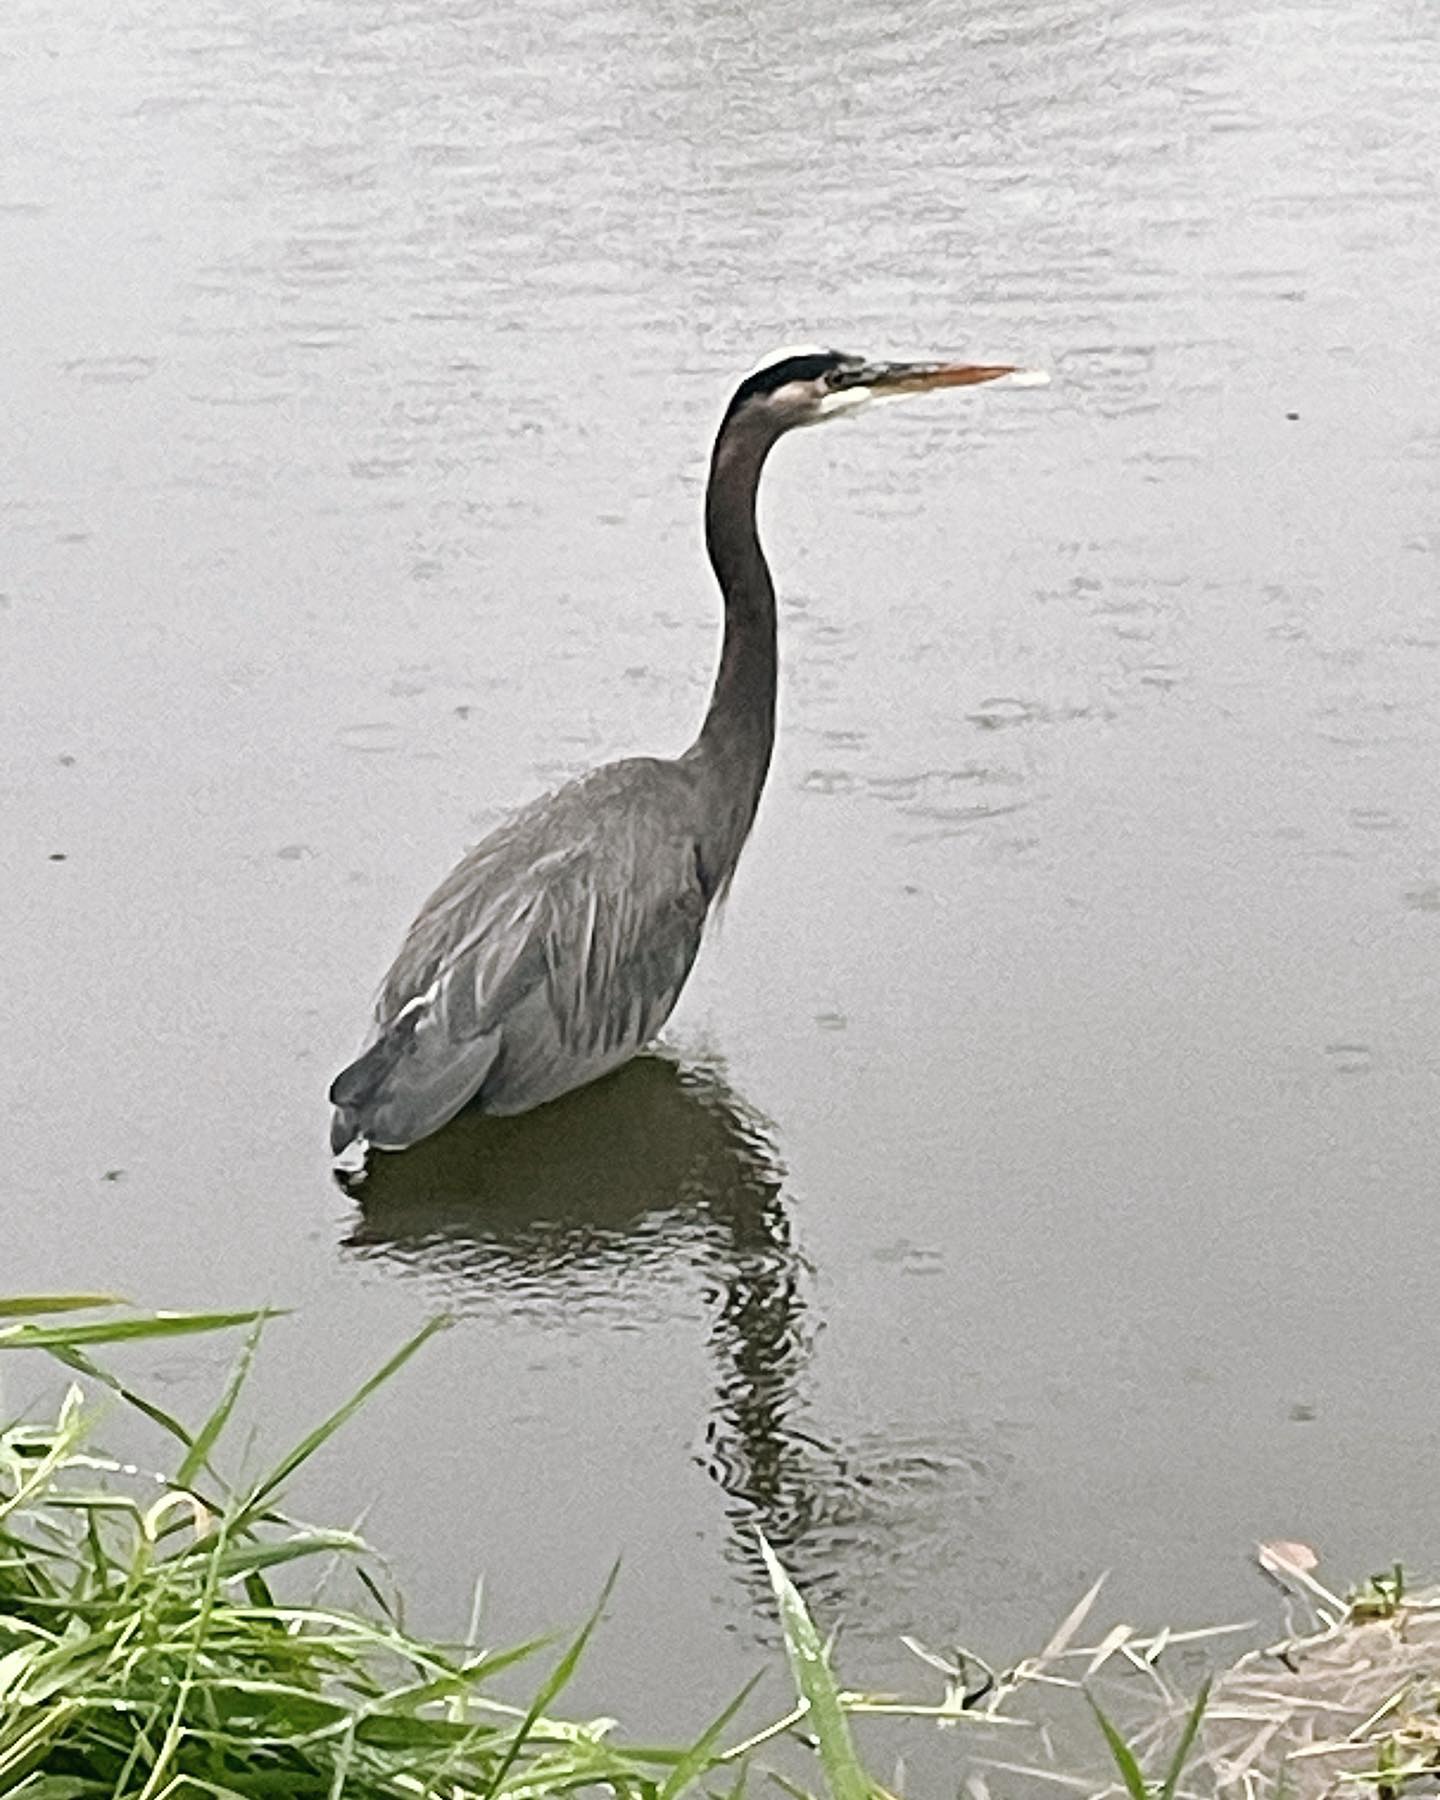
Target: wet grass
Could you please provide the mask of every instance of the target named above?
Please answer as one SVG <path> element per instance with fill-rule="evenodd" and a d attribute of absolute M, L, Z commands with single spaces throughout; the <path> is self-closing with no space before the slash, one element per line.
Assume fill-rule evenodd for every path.
<path fill-rule="evenodd" d="M 379 1560 L 356 1532 L 310 1527 L 282 1510 L 284 1485 L 441 1326 L 430 1324 L 256 1481 L 231 1485 L 218 1467 L 265 1321 L 263 1313 L 141 1314 L 99 1294 L 0 1299 L 0 1349 L 44 1350 L 73 1373 L 52 1418 L 0 1428 L 0 1795 L 40 1800 L 174 1796 L 527 1800 L 592 1791 L 625 1800 L 743 1799 L 760 1781 L 797 1799 L 886 1800 L 856 1745 L 856 1726 L 898 1719 L 947 1733 L 948 1790 L 979 1800 L 1049 1791 L 1144 1800 L 1311 1800 L 1352 1792 L 1389 1800 L 1434 1787 L 1440 1764 L 1440 1595 L 1409 1593 L 1398 1569 L 1342 1600 L 1319 1582 L 1304 1546 L 1267 1546 L 1260 1560 L 1305 1618 L 1283 1641 L 1227 1661 L 1219 1652 L 1237 1627 L 1142 1634 L 1123 1624 L 1081 1643 L 1101 1587 L 1097 1581 L 1036 1655 L 1000 1671 L 973 1653 L 906 1642 L 939 1690 L 932 1699 L 854 1692 L 839 1685 L 827 1643 L 775 1555 L 762 1543 L 796 1696 L 785 1716 L 738 1736 L 753 1685 L 729 1701 L 693 1742 L 662 1747 L 629 1741 L 611 1721 L 566 1717 L 563 1696 L 602 1619 L 610 1583 L 572 1638 L 486 1646 L 478 1600 L 465 1644 L 441 1644 L 408 1630 Z M 218 1401 L 193 1429 L 127 1386 L 96 1358 L 110 1344 L 240 1328 L 248 1334 Z M 123 1431 L 125 1406 L 138 1410 L 172 1440 L 174 1466 L 162 1474 L 106 1455 L 97 1440 Z"/>

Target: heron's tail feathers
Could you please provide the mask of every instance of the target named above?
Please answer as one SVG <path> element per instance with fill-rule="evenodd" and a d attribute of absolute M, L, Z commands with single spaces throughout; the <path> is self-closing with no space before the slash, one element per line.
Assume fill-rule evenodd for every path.
<path fill-rule="evenodd" d="M 360 1137 L 377 1149 L 404 1150 L 442 1127 L 478 1092 L 498 1054 L 499 1033 L 482 1035 L 461 1046 L 435 1041 L 442 1035 L 419 1009 L 400 1014 L 333 1082 L 328 1096 L 335 1109 L 331 1129 L 331 1149 L 338 1158 Z"/>

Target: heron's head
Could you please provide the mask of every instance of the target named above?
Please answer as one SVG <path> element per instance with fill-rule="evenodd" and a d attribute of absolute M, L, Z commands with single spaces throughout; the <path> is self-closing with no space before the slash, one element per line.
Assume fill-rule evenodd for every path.
<path fill-rule="evenodd" d="M 1042 385 L 1049 378 L 1041 372 L 1009 366 L 936 361 L 918 362 L 874 361 L 858 355 L 808 346 L 775 352 L 738 386 L 725 416 L 724 425 L 755 424 L 775 434 L 856 411 L 872 401 L 1008 379 L 1012 385 Z"/>

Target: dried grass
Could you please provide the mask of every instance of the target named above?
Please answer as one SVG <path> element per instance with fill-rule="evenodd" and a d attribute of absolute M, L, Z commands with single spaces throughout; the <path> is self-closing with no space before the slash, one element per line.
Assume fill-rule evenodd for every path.
<path fill-rule="evenodd" d="M 963 1786 L 971 1800 L 990 1800 L 1045 1791 L 1099 1798 L 1127 1794 L 1127 1784 L 1081 1700 L 1088 1694 L 1117 1726 L 1144 1773 L 1145 1793 L 1157 1794 L 1208 1665 L 1212 1685 L 1198 1730 L 1175 1789 L 1176 1800 L 1327 1800 L 1331 1797 L 1374 1795 L 1380 1800 L 1440 1791 L 1440 1589 L 1407 1593 L 1399 1570 L 1342 1599 L 1316 1580 L 1304 1558 L 1277 1554 L 1302 1546 L 1262 1546 L 1259 1563 L 1285 1591 L 1289 1630 L 1283 1639 L 1217 1667 L 1215 1653 L 1227 1636 L 1252 1633 L 1253 1625 L 1145 1635 L 1119 1624 L 1092 1643 L 1076 1643 L 1100 1590 L 1093 1587 L 1040 1654 L 1001 1674 L 966 1656 L 941 1657 L 917 1644 L 910 1647 L 947 1676 L 948 1715 L 955 1722 L 996 1728 L 988 1744 L 972 1742 Z M 1083 1766 L 1084 1745 L 1094 1743 L 1093 1766 Z"/>

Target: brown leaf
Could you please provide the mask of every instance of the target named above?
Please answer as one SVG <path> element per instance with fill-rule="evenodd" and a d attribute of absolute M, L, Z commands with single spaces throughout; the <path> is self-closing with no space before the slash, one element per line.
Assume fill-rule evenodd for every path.
<path fill-rule="evenodd" d="M 1318 1566 L 1319 1556 L 1310 1546 L 1296 1541 L 1274 1540 L 1257 1545 L 1256 1558 L 1262 1570 L 1269 1574 L 1282 1577 L 1288 1574 L 1308 1574 Z"/>

